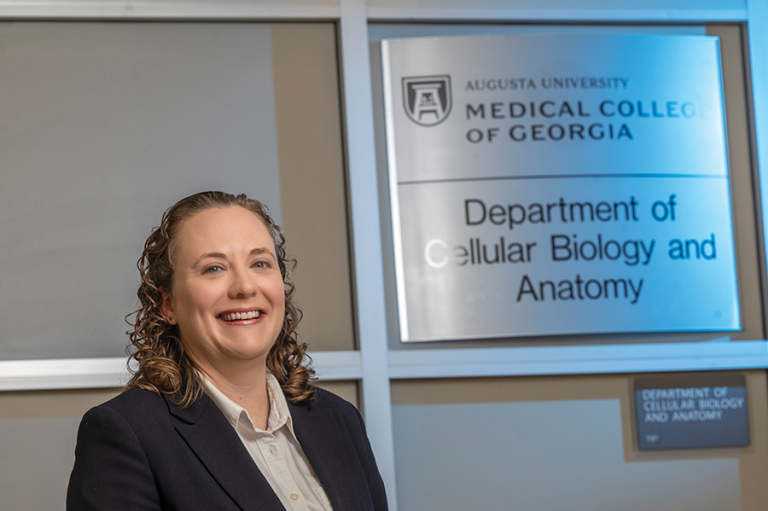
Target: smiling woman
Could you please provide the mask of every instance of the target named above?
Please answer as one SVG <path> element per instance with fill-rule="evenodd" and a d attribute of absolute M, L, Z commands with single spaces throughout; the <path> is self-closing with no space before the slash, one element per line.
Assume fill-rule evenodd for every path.
<path fill-rule="evenodd" d="M 181 200 L 164 213 L 160 226 L 151 233 L 138 264 L 141 280 L 138 295 L 142 306 L 134 314 L 134 331 L 130 333 L 132 357 L 139 365 L 122 395 L 89 411 L 81 423 L 66 507 L 73 510 L 153 509 L 382 510 L 387 508 L 384 488 L 358 411 L 351 405 L 331 393 L 313 387 L 313 371 L 304 366 L 306 345 L 298 342 L 294 331 L 302 314 L 292 302 L 293 288 L 288 269 L 295 262 L 286 256 L 284 237 L 262 204 L 243 195 L 236 196 L 219 192 L 203 192 Z"/>
<path fill-rule="evenodd" d="M 265 376 L 254 374 L 254 366 L 263 372 L 266 368 L 267 355 L 281 332 L 285 319 L 285 291 L 272 236 L 259 216 L 242 207 L 208 209 L 183 222 L 178 232 L 173 261 L 174 267 L 173 282 L 161 287 L 162 299 L 161 311 L 170 326 L 177 326 L 187 355 L 195 368 L 220 386 L 229 384 L 248 385 L 256 377 L 261 381 Z M 283 343 L 297 352 L 292 365 L 301 370 L 301 358 L 296 358 L 305 350 L 289 335 Z M 305 393 L 311 394 L 312 390 L 304 372 Z M 251 415 L 261 416 L 263 410 L 250 409 Z M 257 401 L 266 404 L 265 398 Z M 259 390 L 266 392 L 260 385 Z"/>
<path fill-rule="evenodd" d="M 128 385 L 178 396 L 176 404 L 186 408 L 202 395 L 202 386 L 197 379 L 184 377 L 197 371 L 207 373 L 227 361 L 219 356 L 207 361 L 198 345 L 204 337 L 213 343 L 213 331 L 199 321 L 210 319 L 208 310 L 204 316 L 195 317 L 192 312 L 229 282 L 231 286 L 253 286 L 255 281 L 272 283 L 267 294 L 257 288 L 256 297 L 233 297 L 228 303 L 243 308 L 249 301 L 273 299 L 279 293 L 282 311 L 273 311 L 269 323 L 278 330 L 269 334 L 271 341 L 266 366 L 295 402 L 312 398 L 311 374 L 302 364 L 307 347 L 297 342 L 295 330 L 302 314 L 292 301 L 294 288 L 288 272 L 296 261 L 286 255 L 285 240 L 279 227 L 272 219 L 264 205 L 243 195 L 236 196 L 219 192 L 203 192 L 181 200 L 165 212 L 160 224 L 147 239 L 142 257 L 138 263 L 141 280 L 138 296 L 141 304 L 134 317 L 134 331 L 130 335 L 133 351 L 132 355 L 139 367 Z M 264 267 L 269 259 L 272 271 L 243 272 L 240 266 L 252 262 Z M 174 314 L 174 303 L 179 303 L 181 310 Z M 224 271 L 228 263 L 232 266 L 229 272 Z M 218 312 L 236 312 L 235 308 Z M 250 252 L 247 257 L 237 250 Z"/>

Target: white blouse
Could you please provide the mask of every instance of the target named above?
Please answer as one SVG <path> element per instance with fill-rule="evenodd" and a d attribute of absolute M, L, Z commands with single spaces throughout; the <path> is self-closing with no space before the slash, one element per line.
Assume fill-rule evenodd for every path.
<path fill-rule="evenodd" d="M 333 511 L 330 504 L 294 433 L 292 420 L 286 399 L 276 378 L 271 374 L 267 373 L 267 387 L 270 403 L 268 426 L 266 431 L 255 427 L 245 409 L 236 404 L 198 373 L 205 392 L 215 403 L 235 430 L 257 466 L 281 501 L 285 508 L 290 511 Z"/>

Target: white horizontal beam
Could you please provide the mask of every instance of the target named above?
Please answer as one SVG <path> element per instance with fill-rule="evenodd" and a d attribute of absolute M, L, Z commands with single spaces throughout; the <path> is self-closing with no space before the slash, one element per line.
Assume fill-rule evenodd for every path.
<path fill-rule="evenodd" d="M 72 389 L 85 388 L 97 388 L 120 387 L 128 380 L 127 361 L 125 357 L 113 358 L 37 360 L 0 361 L 0 391 L 15 390 Z"/>
<path fill-rule="evenodd" d="M 729 341 L 725 338 L 707 342 L 687 343 L 543 347 L 530 347 L 483 349 L 397 350 L 389 353 L 391 379 L 516 376 L 576 374 L 591 374 L 749 369 L 768 368 L 768 341 Z"/>
<path fill-rule="evenodd" d="M 109 358 L 38 360 L 0 361 L 0 391 L 23 390 L 42 390 L 122 387 L 129 379 L 125 357 Z M 338 351 L 334 352 L 318 352 L 311 354 L 313 365 L 319 378 L 323 381 L 356 380 L 362 377 L 360 353 L 356 351 Z"/>
<path fill-rule="evenodd" d="M 335 351 L 331 352 L 315 352 L 310 354 L 317 377 L 322 381 L 354 380 L 358 380 L 362 378 L 361 352 L 357 351 Z"/>
<path fill-rule="evenodd" d="M 768 368 L 768 341 L 729 341 L 724 339 L 707 342 L 651 344 L 465 349 L 398 350 L 389 352 L 389 372 L 392 379 L 549 375 L 568 374 L 589 374 L 756 369 Z M 0 361 L 0 391 L 121 387 L 129 377 L 125 358 Z M 318 377 L 323 381 L 358 380 L 362 378 L 361 356 L 359 351 L 312 352 L 313 365 Z"/>
<path fill-rule="evenodd" d="M 169 20 L 223 20 L 340 19 L 340 8 L 337 4 L 318 5 L 309 2 L 302 4 L 277 0 L 271 3 L 254 1 L 155 1 L 151 0 L 137 1 L 52 1 L 0 0 L 0 19 L 82 19 Z M 479 7 L 461 8 L 369 7 L 367 11 L 369 21 L 494 21 L 526 21 L 663 22 L 684 22 L 747 21 L 747 9 L 588 9 L 551 9 L 485 8 Z"/>
<path fill-rule="evenodd" d="M 590 22 L 688 22 L 747 21 L 747 9 L 687 9 L 681 10 L 647 9 L 623 9 L 619 8 L 607 9 L 545 9 L 487 8 L 422 8 L 400 7 L 368 7 L 369 21 L 473 21 L 539 21 L 546 22 L 567 21 Z"/>
<path fill-rule="evenodd" d="M 340 9 L 335 5 L 319 5 L 288 3 L 277 0 L 273 3 L 223 1 L 210 0 L 197 2 L 117 1 L 5 1 L 0 1 L 0 19 L 74 19 L 97 20 L 101 19 L 124 20 L 273 20 L 295 19 L 300 20 L 339 19 Z"/>

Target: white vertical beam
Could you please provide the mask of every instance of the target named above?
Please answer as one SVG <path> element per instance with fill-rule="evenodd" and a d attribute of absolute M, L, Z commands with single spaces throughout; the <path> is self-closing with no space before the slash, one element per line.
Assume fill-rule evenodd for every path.
<path fill-rule="evenodd" d="M 763 245 L 761 267 L 763 271 L 762 279 L 763 295 L 765 300 L 768 283 L 765 258 L 768 253 L 768 237 L 765 232 L 768 227 L 768 2 L 764 0 L 748 0 L 747 5 L 749 53 L 749 59 L 751 71 L 753 108 L 757 164 L 759 175 L 759 192 L 762 216 L 758 219 L 762 229 L 761 233 Z M 763 311 L 768 311 L 768 303 L 764 303 Z"/>
<path fill-rule="evenodd" d="M 394 454 L 387 344 L 386 311 L 384 292 L 383 268 L 374 131 L 374 124 L 366 11 L 365 0 L 341 0 L 340 32 L 341 36 L 341 55 L 351 210 L 352 235 L 358 327 L 362 372 L 362 399 L 368 432 L 388 494 L 390 509 L 395 510 L 397 506 L 395 486 Z"/>

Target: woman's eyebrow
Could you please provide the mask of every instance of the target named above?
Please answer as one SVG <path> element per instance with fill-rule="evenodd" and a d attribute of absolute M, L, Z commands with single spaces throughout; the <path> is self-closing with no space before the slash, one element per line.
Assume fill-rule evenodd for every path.
<path fill-rule="evenodd" d="M 251 249 L 250 255 L 260 255 L 266 253 L 270 255 L 272 255 L 272 251 L 270 249 L 266 248 L 256 248 L 252 250 Z"/>
<path fill-rule="evenodd" d="M 217 258 L 226 259 L 226 255 L 224 253 L 216 252 L 210 252 L 212 253 L 207 253 L 203 254 L 199 257 L 195 263 L 195 265 L 199 264 L 200 261 L 207 258 Z"/>

